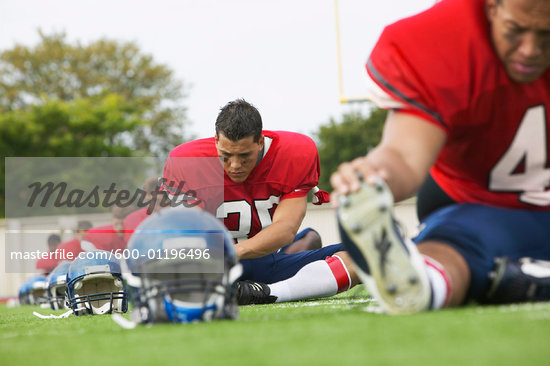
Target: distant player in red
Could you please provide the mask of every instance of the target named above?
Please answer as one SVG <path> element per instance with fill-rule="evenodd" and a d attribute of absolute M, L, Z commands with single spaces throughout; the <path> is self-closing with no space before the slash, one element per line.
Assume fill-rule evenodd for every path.
<path fill-rule="evenodd" d="M 63 251 L 66 257 L 62 260 L 73 260 L 81 253 L 86 251 L 101 250 L 122 254 L 122 252 L 126 247 L 125 235 L 127 230 L 125 230 L 125 222 L 127 218 L 135 208 L 133 207 L 122 207 L 116 206 L 112 208 L 112 222 L 105 225 L 95 226 L 91 227 L 91 223 L 86 221 L 86 224 L 80 223 L 77 231 L 78 235 L 74 238 L 70 240 L 60 244 L 58 249 Z"/>
<path fill-rule="evenodd" d="M 129 214 L 125 219 L 123 225 L 123 240 L 126 246 L 130 239 L 133 234 L 135 230 L 143 220 L 144 220 L 149 216 L 148 211 L 148 207 L 144 207 L 137 210 Z"/>
<path fill-rule="evenodd" d="M 63 254 L 67 257 L 62 258 L 58 258 L 58 262 L 61 262 L 63 260 L 67 260 L 71 261 L 75 259 L 77 255 L 83 251 L 81 244 L 82 239 L 87 231 L 92 228 L 93 224 L 89 221 L 85 220 L 83 221 L 79 221 L 77 225 L 75 237 L 67 241 L 60 243 L 57 249 Z M 69 255 L 67 254 L 72 253 Z"/>
<path fill-rule="evenodd" d="M 192 141 L 177 147 L 172 151 L 166 164 L 165 173 L 166 181 L 178 182 L 186 178 L 187 186 L 196 193 L 198 198 L 205 197 L 206 209 L 224 220 L 225 225 L 230 231 L 234 238 L 240 241 L 253 237 L 263 229 L 271 225 L 271 218 L 280 201 L 291 198 L 306 197 L 310 190 L 316 186 L 320 172 L 319 162 L 316 147 L 312 140 L 305 135 L 289 132 L 264 130 L 262 134 L 264 145 L 260 160 L 248 176 L 239 171 L 223 174 L 223 168 L 217 161 L 212 167 L 212 175 L 224 176 L 208 185 L 203 185 L 204 179 L 197 179 L 197 182 L 190 182 L 187 176 L 191 175 L 188 164 L 179 164 L 177 157 L 218 157 L 215 137 Z M 217 202 L 213 208 L 209 203 L 210 191 L 224 192 L 223 202 Z M 251 156 L 249 161 L 253 162 L 259 157 Z M 274 251 L 269 249 L 264 254 L 268 254 Z M 170 187 L 166 185 L 166 190 L 170 191 Z"/>
<path fill-rule="evenodd" d="M 147 218 L 152 213 L 157 211 L 160 207 L 160 201 L 155 201 L 154 205 L 150 207 L 149 203 L 150 201 L 159 189 L 158 182 L 158 177 L 151 177 L 144 182 L 143 189 L 146 193 L 144 200 L 145 203 L 148 203 L 147 206 L 136 210 L 124 217 L 122 221 L 118 222 L 119 233 L 123 233 L 123 239 L 126 247 L 134 232 L 141 222 Z"/>
<path fill-rule="evenodd" d="M 53 270 L 57 266 L 58 262 L 56 258 L 52 257 L 53 258 L 42 258 L 37 261 L 36 265 L 36 269 L 40 270 L 45 274 L 47 274 Z M 57 234 L 52 234 L 48 236 L 47 243 L 49 252 L 51 253 L 55 252 L 55 251 L 61 242 L 61 237 Z"/>
<path fill-rule="evenodd" d="M 443 0 L 424 12 L 391 25 L 384 30 L 367 63 L 371 97 L 381 107 L 390 109 L 381 143 L 365 157 L 342 165 L 330 181 L 341 196 L 351 194 L 348 198 L 341 198 L 340 219 L 349 238 L 344 242 L 357 249 L 353 257 L 361 274 L 388 312 L 407 312 L 459 305 L 469 300 L 503 302 L 550 299 L 550 276 L 535 278 L 518 261 L 522 256 L 550 260 L 550 167 L 548 163 L 550 151 L 550 0 Z M 415 248 L 402 241 L 389 219 L 361 230 L 359 211 L 366 217 L 389 215 L 388 210 L 375 214 L 377 204 L 368 209 L 365 200 L 383 199 L 384 185 L 379 179 L 386 182 L 396 201 L 407 198 L 418 190 L 418 211 L 423 229 L 416 240 L 419 252 L 426 256 L 426 266 L 419 260 Z M 499 278 L 490 285 L 490 273 L 495 270 L 495 260 L 503 265 L 493 273 Z M 356 173 L 369 183 L 362 189 Z M 529 266 L 541 264 L 529 260 Z"/>
<path fill-rule="evenodd" d="M 188 142 L 175 148 L 165 164 L 163 187 L 173 200 L 185 196 L 191 203 L 195 202 L 224 221 L 236 241 L 236 252 L 244 268 L 244 273 L 239 284 L 239 300 L 241 304 L 285 301 L 316 296 L 327 296 L 349 288 L 353 283 L 346 270 L 340 245 L 333 245 L 314 250 L 288 254 L 279 251 L 293 242 L 306 212 L 308 192 L 316 186 L 320 172 L 318 155 L 314 141 L 301 134 L 278 131 L 263 131 L 261 117 L 256 108 L 243 100 L 236 100 L 223 107 L 216 121 L 216 137 Z M 303 275 L 297 272 L 313 262 L 314 267 L 319 265 L 319 271 L 306 269 Z M 301 285 L 295 286 L 284 281 L 292 277 Z M 259 282 L 274 284 L 269 287 Z M 340 251 L 338 258 L 331 256 Z M 212 158 L 208 159 L 188 159 L 184 158 Z M 319 285 L 309 284 L 316 281 Z M 323 272 L 316 277 L 316 272 Z"/>

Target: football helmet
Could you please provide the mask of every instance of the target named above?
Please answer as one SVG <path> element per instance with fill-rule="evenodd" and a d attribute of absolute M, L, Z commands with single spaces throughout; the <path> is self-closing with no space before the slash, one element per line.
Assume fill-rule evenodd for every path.
<path fill-rule="evenodd" d="M 203 210 L 181 207 L 165 208 L 144 220 L 134 233 L 128 244 L 129 259 L 122 259 L 123 277 L 129 287 L 134 305 L 134 310 L 131 317 L 135 323 L 171 322 L 176 323 L 185 323 L 218 319 L 234 319 L 238 317 L 238 311 L 233 284 L 243 271 L 237 260 L 232 237 L 222 223 L 212 215 Z"/>
<path fill-rule="evenodd" d="M 67 261 L 63 261 L 57 265 L 47 277 L 47 294 L 51 309 L 54 310 L 58 310 L 67 308 L 65 295 L 66 293 L 66 277 L 69 267 L 71 263 Z"/>
<path fill-rule="evenodd" d="M 115 312 L 123 313 L 127 311 L 127 297 L 122 281 L 119 261 L 109 252 L 97 250 L 98 251 L 82 252 L 69 266 L 66 278 L 66 294 L 68 307 L 73 310 L 74 315 L 99 314 L 103 314 Z"/>
<path fill-rule="evenodd" d="M 46 280 L 46 276 L 42 275 L 38 275 L 28 279 L 28 280 L 24 282 L 20 288 L 19 295 L 19 303 L 22 305 L 40 305 L 48 303 L 48 299 L 46 293 L 47 284 Z"/>

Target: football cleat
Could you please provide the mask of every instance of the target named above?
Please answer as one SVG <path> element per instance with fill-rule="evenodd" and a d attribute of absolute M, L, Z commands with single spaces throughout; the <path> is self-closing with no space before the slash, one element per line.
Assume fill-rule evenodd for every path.
<path fill-rule="evenodd" d="M 405 239 L 398 228 L 392 214 L 393 197 L 385 182 L 379 180 L 373 185 L 363 183 L 359 191 L 345 195 L 339 196 L 339 208 L 337 212 L 341 239 L 346 250 L 350 255 L 354 263 L 354 267 L 359 277 L 373 296 L 379 303 L 384 311 L 390 314 L 400 314 L 413 313 L 428 309 L 431 301 L 431 289 L 425 268 L 424 260 L 413 243 Z"/>
<path fill-rule="evenodd" d="M 518 261 L 514 261 L 504 257 L 495 258 L 495 268 L 489 275 L 491 282 L 490 288 L 487 295 L 487 303 L 498 304 L 526 302 L 550 301 L 550 262 L 528 258 L 522 258 Z"/>
<path fill-rule="evenodd" d="M 238 305 L 265 304 L 274 303 L 278 297 L 270 295 L 270 290 L 269 286 L 263 283 L 247 280 L 236 282 L 235 286 L 237 295 L 237 299 Z"/>

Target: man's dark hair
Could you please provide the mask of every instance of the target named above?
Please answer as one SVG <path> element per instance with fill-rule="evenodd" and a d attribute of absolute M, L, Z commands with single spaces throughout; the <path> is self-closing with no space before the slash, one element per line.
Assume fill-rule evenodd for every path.
<path fill-rule="evenodd" d="M 55 251 L 57 247 L 61 242 L 61 236 L 57 234 L 52 234 L 48 236 L 47 240 L 48 250 L 51 252 Z"/>
<path fill-rule="evenodd" d="M 133 205 L 123 207 L 116 205 L 112 207 L 111 211 L 114 218 L 123 219 L 125 218 L 131 213 L 137 209 L 137 206 Z"/>
<path fill-rule="evenodd" d="M 253 136 L 254 142 L 258 142 L 261 136 L 262 130 L 262 122 L 261 115 L 255 107 L 243 99 L 238 99 L 228 103 L 222 108 L 216 120 L 215 127 L 217 136 L 221 133 L 227 138 L 232 141 L 237 141 L 248 137 Z"/>
<path fill-rule="evenodd" d="M 90 221 L 86 220 L 81 220 L 83 221 L 78 221 L 76 230 L 79 231 L 87 231 L 93 227 L 93 225 Z"/>
<path fill-rule="evenodd" d="M 49 245 L 56 246 L 56 245 L 61 243 L 61 236 L 57 234 L 53 234 L 49 235 L 49 236 L 47 240 L 48 244 Z"/>

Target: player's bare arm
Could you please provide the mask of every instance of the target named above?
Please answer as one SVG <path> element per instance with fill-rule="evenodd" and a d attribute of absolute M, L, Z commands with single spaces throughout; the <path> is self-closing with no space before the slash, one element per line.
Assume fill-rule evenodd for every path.
<path fill-rule="evenodd" d="M 421 118 L 411 114 L 399 112 L 390 112 L 385 123 L 383 135 L 381 143 L 365 157 L 361 157 L 347 163 L 343 163 L 330 179 L 336 194 L 332 196 L 335 203 L 337 194 L 345 194 L 359 190 L 360 184 L 358 174 L 368 183 L 373 183 L 377 178 L 381 178 L 387 182 L 393 194 L 396 201 L 405 199 L 417 191 L 435 160 L 446 139 L 446 134 L 441 128 Z"/>
<path fill-rule="evenodd" d="M 262 230 L 253 237 L 237 244 L 236 249 L 237 255 L 239 259 L 245 259 L 261 257 L 276 251 L 285 245 L 292 242 L 301 224 L 306 212 L 307 204 L 307 198 L 305 197 L 299 197 L 284 199 L 278 205 L 273 215 L 273 220 L 272 225 Z"/>

